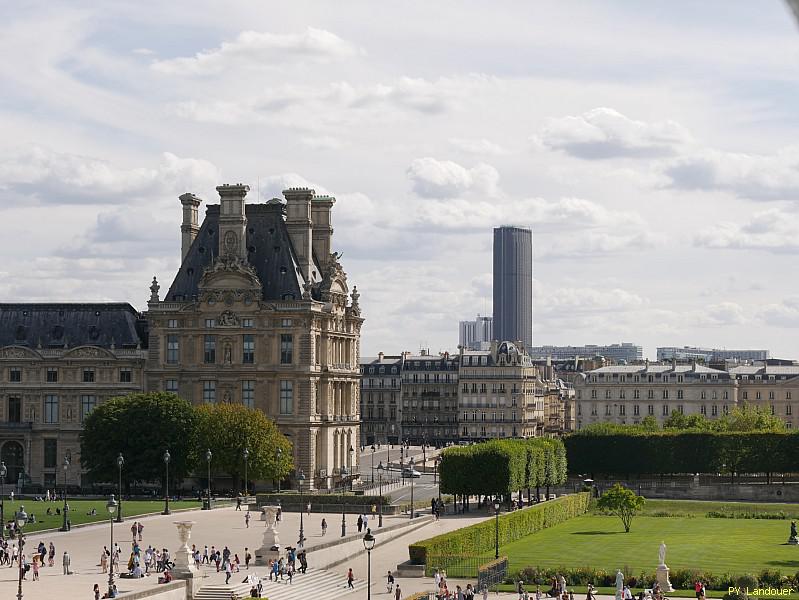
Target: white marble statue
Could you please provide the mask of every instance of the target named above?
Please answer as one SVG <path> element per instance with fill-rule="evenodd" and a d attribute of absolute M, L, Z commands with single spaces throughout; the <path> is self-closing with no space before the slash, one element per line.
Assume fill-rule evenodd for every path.
<path fill-rule="evenodd" d="M 659 548 L 659 565 L 665 565 L 665 558 L 667 547 L 665 543 L 666 542 L 661 542 L 661 544 Z"/>

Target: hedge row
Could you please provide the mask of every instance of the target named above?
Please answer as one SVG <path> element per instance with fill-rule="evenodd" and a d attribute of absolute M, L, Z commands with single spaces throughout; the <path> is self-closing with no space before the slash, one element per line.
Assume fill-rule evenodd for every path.
<path fill-rule="evenodd" d="M 499 537 L 500 545 L 510 543 L 537 531 L 556 525 L 576 516 L 583 514 L 587 511 L 590 499 L 590 493 L 578 493 L 499 516 Z M 495 519 L 488 519 L 476 524 L 409 545 L 410 560 L 414 564 L 426 564 L 428 556 L 443 555 L 477 555 L 493 550 L 495 545 Z"/>
<path fill-rule="evenodd" d="M 717 574 L 699 569 L 670 569 L 670 580 L 675 589 L 687 589 L 692 590 L 696 581 L 701 580 L 709 590 L 720 590 L 727 591 L 729 587 L 747 587 L 751 590 L 758 587 L 786 588 L 799 586 L 799 573 L 784 575 L 778 570 L 764 570 L 757 574 L 733 574 L 729 573 Z M 527 584 L 540 585 L 543 592 L 553 577 L 563 575 L 567 583 L 567 587 L 592 584 L 598 587 L 615 587 L 615 570 L 607 570 L 590 567 L 571 568 L 567 567 L 526 567 L 507 579 L 506 583 L 514 583 L 520 579 Z M 636 574 L 625 572 L 625 582 L 631 589 L 642 588 L 651 588 L 656 579 L 655 571 Z"/>
<path fill-rule="evenodd" d="M 321 494 L 302 494 L 302 503 L 303 507 L 310 502 L 313 508 L 314 504 L 336 505 L 346 504 L 357 505 L 380 505 L 381 496 L 361 495 Z M 257 506 L 276 505 L 280 501 L 281 506 L 285 508 L 295 508 L 300 506 L 300 495 L 292 491 L 283 493 L 256 494 L 256 502 Z M 384 507 L 391 504 L 391 499 L 383 495 L 382 502 Z"/>
<path fill-rule="evenodd" d="M 767 432 L 688 432 L 674 433 L 664 432 L 599 433 L 595 432 L 572 434 L 564 439 L 570 472 L 577 474 L 655 474 L 678 473 L 778 473 L 795 471 L 799 460 L 799 433 Z"/>
<path fill-rule="evenodd" d="M 453 494 L 482 495 L 506 494 L 542 486 L 555 486 L 565 482 L 567 475 L 567 459 L 566 450 L 561 439 L 546 438 L 493 440 L 468 446 L 449 448 L 442 453 L 440 469 L 441 487 L 442 492 Z"/>

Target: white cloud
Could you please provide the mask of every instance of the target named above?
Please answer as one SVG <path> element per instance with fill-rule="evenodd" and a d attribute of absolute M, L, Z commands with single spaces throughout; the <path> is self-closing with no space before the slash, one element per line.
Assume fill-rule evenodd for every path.
<path fill-rule="evenodd" d="M 493 166 L 481 163 L 471 168 L 466 168 L 455 162 L 446 160 L 441 161 L 431 157 L 414 159 L 406 172 L 413 185 L 413 190 L 417 195 L 427 198 L 452 198 L 465 194 L 472 193 L 483 194 L 490 197 L 498 194 L 499 173 Z"/>
<path fill-rule="evenodd" d="M 734 302 L 726 301 L 704 307 L 705 308 L 692 311 L 685 316 L 687 324 L 699 327 L 722 327 L 747 324 L 748 319 L 745 310 L 740 304 Z"/>
<path fill-rule="evenodd" d="M 767 325 L 775 327 L 799 327 L 799 297 L 789 297 L 779 302 L 767 304 L 759 311 L 757 316 Z"/>
<path fill-rule="evenodd" d="M 754 213 L 748 221 L 739 222 L 725 221 L 698 233 L 694 237 L 694 246 L 716 249 L 762 250 L 774 253 L 799 253 L 799 215 L 793 212 L 788 212 L 775 208 L 764 211 Z"/>
<path fill-rule="evenodd" d="M 586 159 L 603 159 L 621 157 L 645 157 L 673 155 L 679 147 L 691 141 L 691 136 L 685 128 L 673 121 L 653 122 L 649 123 L 631 119 L 611 108 L 599 107 L 577 116 L 568 116 L 550 119 L 538 135 L 533 138 L 535 142 L 553 150 L 559 150 L 576 157 Z"/>
<path fill-rule="evenodd" d="M 185 191 L 191 189 L 207 189 L 219 181 L 219 171 L 211 162 L 202 159 L 182 158 L 168 152 L 162 154 L 160 164 L 154 167 L 122 168 L 108 161 L 92 157 L 58 152 L 39 146 L 30 146 L 0 160 L 0 189 L 12 191 L 40 203 L 49 204 L 115 204 L 128 202 L 132 196 L 141 196 Z"/>
<path fill-rule="evenodd" d="M 199 52 L 192 57 L 182 57 L 154 61 L 151 66 L 157 72 L 172 75 L 213 75 L 236 68 L 262 68 L 266 66 L 280 65 L 289 60 L 308 60 L 325 62 L 354 55 L 359 51 L 357 47 L 334 34 L 326 30 L 308 27 L 303 33 L 276 34 L 267 32 L 241 31 L 234 41 L 223 42 L 218 48 Z"/>
<path fill-rule="evenodd" d="M 649 304 L 649 300 L 636 293 L 620 288 L 601 289 L 590 287 L 561 287 L 553 289 L 541 285 L 537 280 L 534 289 L 536 314 L 541 317 L 565 317 L 588 314 L 639 310 Z"/>
<path fill-rule="evenodd" d="M 317 195 L 330 194 L 323 186 L 313 183 L 297 173 L 289 172 L 261 178 L 257 184 L 259 186 L 261 199 L 266 200 L 273 198 L 283 199 L 283 190 L 290 188 L 301 187 L 314 189 Z"/>
<path fill-rule="evenodd" d="M 507 154 L 507 150 L 501 146 L 485 138 L 474 139 L 470 138 L 450 138 L 449 143 L 456 148 L 469 153 L 480 155 L 492 155 L 497 156 Z"/>
<path fill-rule="evenodd" d="M 726 152 L 708 149 L 698 153 L 668 161 L 660 166 L 661 173 L 668 179 L 668 185 L 673 188 L 686 190 L 723 191 L 738 197 L 759 200 L 797 199 L 799 195 L 799 145 L 785 148 L 773 155 L 762 155 Z"/>
<path fill-rule="evenodd" d="M 314 150 L 337 150 L 343 147 L 344 143 L 337 138 L 330 136 L 305 136 L 300 138 L 300 142 L 307 147 Z"/>

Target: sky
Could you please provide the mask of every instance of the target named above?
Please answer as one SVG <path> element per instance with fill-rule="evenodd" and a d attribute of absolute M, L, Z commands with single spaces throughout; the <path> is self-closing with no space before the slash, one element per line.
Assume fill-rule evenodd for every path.
<path fill-rule="evenodd" d="M 639 343 L 651 358 L 657 346 L 686 345 L 770 349 L 776 357 L 799 358 L 799 29 L 780 1 L 533 1 L 279 2 L 32 1 L 0 7 L 0 221 L 3 231 L 0 296 L 2 302 L 125 301 L 144 311 L 154 274 L 166 290 L 180 264 L 180 193 L 194 192 L 208 204 L 218 202 L 215 185 L 240 182 L 251 185 L 250 202 L 266 201 L 288 186 L 305 185 L 334 196 L 334 244 L 352 285 L 357 285 L 363 314 L 362 354 L 455 350 L 459 321 L 491 313 L 492 228 L 502 224 L 530 225 L 534 232 L 534 344 Z"/>

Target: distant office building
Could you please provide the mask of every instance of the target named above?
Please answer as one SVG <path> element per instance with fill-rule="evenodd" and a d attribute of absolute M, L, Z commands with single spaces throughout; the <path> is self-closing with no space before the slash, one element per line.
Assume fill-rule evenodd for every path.
<path fill-rule="evenodd" d="M 459 326 L 459 345 L 470 350 L 484 350 L 488 349 L 493 338 L 493 317 L 478 315 L 476 319 L 472 321 L 460 321 Z"/>
<path fill-rule="evenodd" d="M 532 322 L 533 302 L 532 287 L 533 273 L 532 250 L 532 230 L 525 227 L 503 226 L 494 229 L 493 252 L 493 338 L 498 340 L 521 341 L 526 348 L 532 346 Z"/>
<path fill-rule="evenodd" d="M 668 361 L 675 359 L 680 361 L 699 360 L 707 362 L 712 362 L 729 360 L 748 361 L 763 361 L 771 358 L 771 354 L 769 350 L 733 350 L 713 348 L 708 348 L 684 346 L 685 347 L 657 347 L 657 361 Z"/>
<path fill-rule="evenodd" d="M 397 444 L 401 439 L 401 413 L 400 409 L 401 391 L 401 381 L 404 355 L 388 356 L 381 352 L 375 357 L 362 357 L 360 361 L 361 387 L 360 411 L 361 417 L 361 445 L 369 445 L 377 443 L 386 444 Z"/>
<path fill-rule="evenodd" d="M 643 360 L 643 351 L 642 346 L 624 342 L 620 344 L 601 345 L 567 346 L 532 346 L 528 352 L 533 359 L 551 357 L 553 361 L 558 361 L 579 358 L 590 358 L 601 356 L 614 363 L 630 363 Z"/>

